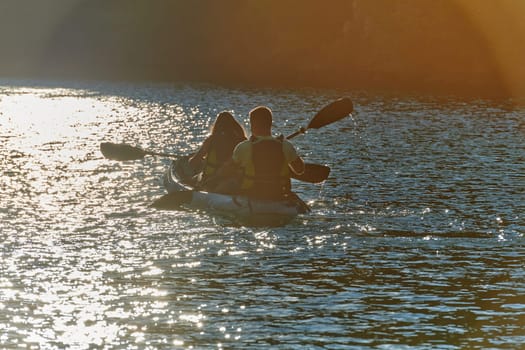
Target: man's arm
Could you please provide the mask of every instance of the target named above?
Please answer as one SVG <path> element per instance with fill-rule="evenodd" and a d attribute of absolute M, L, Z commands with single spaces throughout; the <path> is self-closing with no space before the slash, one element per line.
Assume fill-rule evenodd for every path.
<path fill-rule="evenodd" d="M 293 161 L 289 163 L 289 166 L 290 168 L 295 174 L 300 175 L 304 173 L 305 169 L 305 165 L 304 161 L 301 157 L 297 156 Z"/>
<path fill-rule="evenodd" d="M 304 173 L 305 169 L 305 164 L 303 159 L 298 155 L 296 150 L 294 146 L 288 141 L 284 139 L 283 146 L 283 150 L 284 154 L 289 166 L 290 170 L 294 173 L 298 175 Z"/>

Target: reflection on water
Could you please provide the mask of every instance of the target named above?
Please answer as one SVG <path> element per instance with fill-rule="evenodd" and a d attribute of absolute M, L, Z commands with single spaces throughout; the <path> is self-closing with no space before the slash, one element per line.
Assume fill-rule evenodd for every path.
<path fill-rule="evenodd" d="M 147 205 L 163 193 L 160 178 L 168 160 L 148 157 L 141 161 L 119 162 L 105 160 L 98 151 L 100 141 L 125 142 L 158 151 L 184 154 L 198 147 L 217 111 L 228 109 L 246 123 L 247 112 L 257 104 L 269 104 L 276 114 L 277 131 L 287 134 L 306 124 L 316 111 L 339 96 L 330 92 L 246 91 L 211 87 L 66 84 L 3 82 L 0 87 L 0 236 L 2 267 L 0 274 L 0 348 L 106 348 L 127 349 L 166 348 L 442 348 L 521 348 L 525 346 L 524 199 L 525 150 L 523 112 L 486 102 L 379 97 L 354 95 L 357 115 L 294 140 L 306 160 L 331 165 L 332 177 L 321 186 L 295 182 L 296 191 L 312 206 L 313 212 L 280 228 L 246 228 L 203 213 L 151 211 Z"/>

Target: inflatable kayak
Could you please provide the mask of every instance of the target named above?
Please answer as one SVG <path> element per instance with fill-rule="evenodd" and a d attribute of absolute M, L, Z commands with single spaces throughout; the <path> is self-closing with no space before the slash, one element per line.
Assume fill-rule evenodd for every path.
<path fill-rule="evenodd" d="M 192 189 L 194 172 L 190 169 L 187 163 L 187 156 L 172 162 L 165 174 L 163 182 L 168 194 L 157 200 L 152 206 L 164 209 L 176 209 L 182 207 L 208 211 L 231 217 L 244 223 L 268 225 L 278 225 L 286 223 L 298 215 L 309 212 L 309 208 L 296 194 L 292 193 L 288 197 L 281 200 L 270 200 L 253 198 L 242 195 L 232 195 L 209 192 Z"/>

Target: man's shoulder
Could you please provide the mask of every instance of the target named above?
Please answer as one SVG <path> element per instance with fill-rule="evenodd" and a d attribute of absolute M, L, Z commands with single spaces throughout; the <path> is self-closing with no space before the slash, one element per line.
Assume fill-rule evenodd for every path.
<path fill-rule="evenodd" d="M 285 137 L 282 141 L 283 144 L 289 146 L 294 147 L 292 143 L 288 140 L 287 140 Z"/>
<path fill-rule="evenodd" d="M 236 148 L 235 146 L 235 151 L 242 150 L 244 150 L 250 147 L 250 142 L 248 139 L 237 144 Z"/>
<path fill-rule="evenodd" d="M 283 143 L 283 148 L 286 149 L 291 149 L 295 150 L 295 146 L 289 141 L 285 139 L 281 142 Z"/>
<path fill-rule="evenodd" d="M 249 140 L 248 140 L 238 143 L 233 152 L 232 158 L 236 161 L 238 161 L 246 157 L 250 151 L 251 144 Z"/>
<path fill-rule="evenodd" d="M 293 161 L 296 157 L 297 159 L 297 152 L 295 148 L 292 143 L 285 139 L 284 141 L 283 139 L 283 152 L 285 156 L 285 158 L 289 161 Z"/>

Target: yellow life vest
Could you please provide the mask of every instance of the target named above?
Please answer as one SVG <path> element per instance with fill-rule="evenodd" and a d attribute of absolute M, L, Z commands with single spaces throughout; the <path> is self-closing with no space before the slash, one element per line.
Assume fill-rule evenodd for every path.
<path fill-rule="evenodd" d="M 202 173 L 202 178 L 207 178 L 213 175 L 229 160 L 230 160 L 234 149 L 238 143 L 245 140 L 244 136 L 239 136 L 235 134 L 231 135 L 224 133 L 210 135 L 210 145 L 205 158 L 204 167 Z"/>
<path fill-rule="evenodd" d="M 252 137 L 250 140 L 251 150 L 250 162 L 245 166 L 241 186 L 244 193 L 258 197 L 276 198 L 290 192 L 291 188 L 289 167 L 283 152 L 283 137 L 269 139 L 265 138 L 256 138 Z"/>

